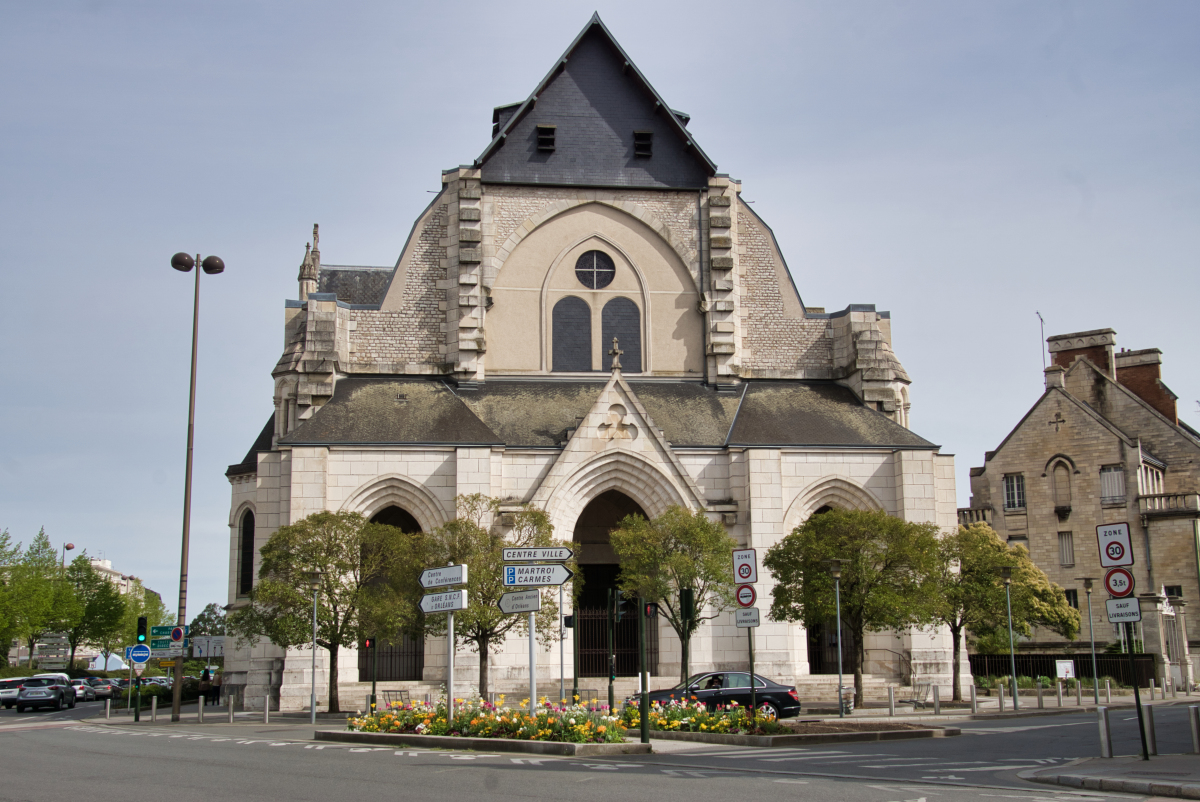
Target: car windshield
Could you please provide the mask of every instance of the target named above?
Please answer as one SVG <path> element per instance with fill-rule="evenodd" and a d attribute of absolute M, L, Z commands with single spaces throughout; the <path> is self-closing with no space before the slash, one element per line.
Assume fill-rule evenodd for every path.
<path fill-rule="evenodd" d="M 698 682 L 709 674 L 697 674 L 688 679 L 687 681 L 676 685 L 670 690 L 684 690 L 698 683 Z"/>

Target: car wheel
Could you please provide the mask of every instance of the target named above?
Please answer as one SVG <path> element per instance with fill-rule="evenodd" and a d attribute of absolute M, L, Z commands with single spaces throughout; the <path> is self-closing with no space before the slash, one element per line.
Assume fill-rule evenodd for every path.
<path fill-rule="evenodd" d="M 25 709 L 25 706 L 21 705 L 16 705 L 17 714 L 18 713 L 24 713 Z"/>
<path fill-rule="evenodd" d="M 56 697 L 54 703 L 53 710 L 57 712 L 58 711 L 62 710 L 64 701 L 62 695 Z"/>
<path fill-rule="evenodd" d="M 758 713 L 760 717 L 770 720 L 776 720 L 778 717 L 778 710 L 771 702 L 763 702 L 758 707 Z"/>
<path fill-rule="evenodd" d="M 71 709 L 75 709 L 78 699 L 78 697 L 73 697 L 68 706 L 70 710 Z"/>

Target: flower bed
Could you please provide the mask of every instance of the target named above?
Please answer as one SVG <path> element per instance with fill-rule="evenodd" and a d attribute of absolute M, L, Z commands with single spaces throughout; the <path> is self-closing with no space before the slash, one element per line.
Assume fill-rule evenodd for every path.
<path fill-rule="evenodd" d="M 444 699 L 434 703 L 417 702 L 406 704 L 396 703 L 387 708 L 349 719 L 348 728 L 352 732 L 403 734 L 533 741 L 550 741 L 583 744 L 621 743 L 624 739 L 624 729 L 618 717 L 608 715 L 607 709 L 590 710 L 579 704 L 546 706 L 545 701 L 531 716 L 526 699 L 519 708 L 505 707 L 501 696 L 498 705 L 481 700 L 469 702 L 456 701 L 453 717 L 448 718 Z"/>
<path fill-rule="evenodd" d="M 651 731 L 672 732 L 688 732 L 751 735 L 774 735 L 788 733 L 788 729 L 773 718 L 760 715 L 754 718 L 750 709 L 735 703 L 710 710 L 693 696 L 690 700 L 673 699 L 666 703 L 653 702 L 650 709 L 649 722 Z M 628 705 L 622 710 L 621 721 L 629 729 L 640 728 L 640 709 L 634 705 Z"/>

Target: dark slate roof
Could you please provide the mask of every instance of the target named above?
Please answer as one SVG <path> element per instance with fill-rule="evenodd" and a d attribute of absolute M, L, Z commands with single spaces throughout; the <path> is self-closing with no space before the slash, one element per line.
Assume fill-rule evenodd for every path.
<path fill-rule="evenodd" d="M 279 443 L 286 445 L 422 444 L 479 445 L 503 444 L 513 447 L 558 447 L 570 429 L 591 409 L 606 381 L 597 380 L 492 380 L 473 387 L 453 388 L 440 380 L 412 378 L 356 378 L 339 381 L 333 399 Z M 860 403 L 849 390 L 829 382 L 749 382 L 740 393 L 726 393 L 699 382 L 629 381 L 630 386 L 666 439 L 676 447 L 720 447 L 725 445 L 932 448 L 937 447 Z"/>
<path fill-rule="evenodd" d="M 257 469 L 257 454 L 271 451 L 275 417 L 273 413 L 268 419 L 265 425 L 241 463 L 229 466 L 226 472 L 226 477 L 256 473 Z"/>
<path fill-rule="evenodd" d="M 888 447 L 925 449 L 938 447 L 879 413 L 861 404 L 849 389 L 831 382 L 750 382 L 747 387 L 737 419 L 729 438 L 729 445 L 758 445 Z"/>
<path fill-rule="evenodd" d="M 493 140 L 477 160 L 483 182 L 501 183 L 703 189 L 717 167 L 698 146 L 685 126 L 689 116 L 670 109 L 595 14 L 526 101 L 518 106 L 498 106 L 493 115 Z M 634 130 L 653 132 L 653 154 L 648 158 L 634 156 Z M 556 125 L 554 152 L 537 151 L 537 125 Z"/>
<path fill-rule="evenodd" d="M 380 267 L 321 265 L 318 281 L 318 293 L 335 293 L 337 299 L 347 304 L 366 305 L 377 305 L 383 302 L 393 271 L 393 267 Z"/>

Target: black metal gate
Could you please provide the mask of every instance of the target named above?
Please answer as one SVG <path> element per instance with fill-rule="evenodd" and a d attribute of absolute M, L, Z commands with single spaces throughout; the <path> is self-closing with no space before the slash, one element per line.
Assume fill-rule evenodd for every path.
<path fill-rule="evenodd" d="M 376 681 L 423 680 L 424 657 L 424 638 L 416 638 L 404 632 L 399 642 L 384 642 L 377 647 L 379 676 Z M 359 648 L 358 656 L 359 682 L 371 682 L 375 658 L 374 650 Z"/>
<path fill-rule="evenodd" d="M 836 674 L 838 670 L 837 619 L 831 618 L 823 622 L 807 627 L 810 674 Z M 842 630 L 842 655 L 843 671 L 852 672 L 852 640 L 850 632 L 843 621 Z"/>
<path fill-rule="evenodd" d="M 608 611 L 604 609 L 576 609 L 576 635 L 579 640 L 579 677 L 607 677 L 609 672 Z M 616 677 L 635 677 L 640 670 L 636 615 L 627 615 L 614 626 Z M 650 676 L 656 675 L 659 653 L 658 620 L 646 620 L 647 646 L 647 665 Z"/>

